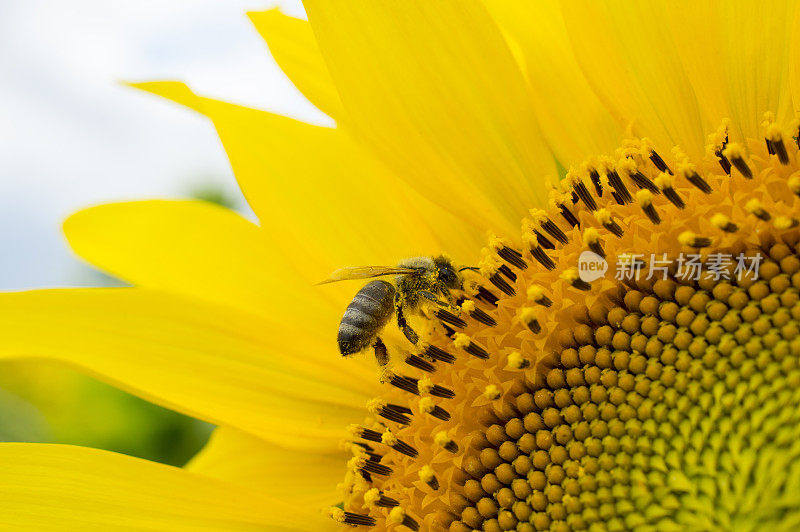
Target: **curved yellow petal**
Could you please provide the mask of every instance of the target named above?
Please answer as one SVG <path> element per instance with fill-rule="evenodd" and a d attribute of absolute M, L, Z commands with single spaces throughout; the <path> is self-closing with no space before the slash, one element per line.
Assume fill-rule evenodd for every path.
<path fill-rule="evenodd" d="M 99 268 L 135 285 L 193 296 L 239 307 L 260 315 L 288 315 L 302 320 L 302 314 L 313 315 L 331 312 L 338 317 L 341 309 L 324 303 L 327 292 L 290 274 L 292 265 L 269 241 L 259 227 L 230 210 L 208 203 L 197 201 L 169 201 L 155 200 L 107 204 L 86 209 L 71 216 L 64 222 L 64 231 L 71 246 L 76 253 Z"/>
<path fill-rule="evenodd" d="M 765 111 L 773 112 L 781 124 L 788 124 L 793 118 L 791 97 L 789 93 L 789 44 L 796 1 L 752 2 L 746 0 L 699 2 L 689 0 L 641 2 L 587 2 L 563 2 L 563 11 L 578 60 L 597 93 L 623 123 L 631 122 L 635 133 L 652 137 L 663 149 L 678 143 L 693 157 L 702 157 L 707 134 L 716 130 L 725 118 L 731 119 L 731 139 L 760 138 L 763 134 L 761 125 Z"/>
<path fill-rule="evenodd" d="M 283 71 L 300 91 L 317 107 L 335 120 L 343 114 L 341 101 L 323 59 L 308 21 L 282 14 L 278 8 L 265 11 L 249 12 L 248 16 L 268 46 L 273 57 Z"/>
<path fill-rule="evenodd" d="M 791 34 L 789 64 L 789 72 L 790 90 L 793 104 L 793 108 L 796 115 L 800 115 L 800 8 L 795 13 Z"/>
<path fill-rule="evenodd" d="M 55 290 L 0 294 L 0 357 L 47 357 L 74 365 L 121 388 L 174 409 L 216 424 L 233 426 L 280 445 L 325 452 L 336 449 L 349 424 L 363 419 L 365 402 L 378 392 L 373 370 L 351 360 L 342 361 L 335 349 L 335 342 L 319 335 L 316 326 L 282 320 L 271 321 L 237 309 L 149 290 L 127 289 Z"/>
<path fill-rule="evenodd" d="M 365 153 L 337 129 L 314 126 L 268 113 L 196 96 L 181 82 L 150 82 L 134 86 L 180 103 L 206 115 L 214 122 L 238 180 L 272 245 L 290 261 L 294 270 L 307 279 L 315 282 L 325 277 L 334 268 L 357 264 L 394 264 L 405 256 L 420 254 L 428 255 L 443 250 L 454 254 L 474 247 L 483 237 L 484 228 L 452 223 L 453 217 L 441 216 L 424 205 L 418 207 L 413 195 L 379 163 Z"/>
<path fill-rule="evenodd" d="M 720 2 L 694 2 L 690 0 L 676 0 L 675 2 L 663 1 L 652 4 L 654 21 L 661 20 L 661 24 L 669 30 L 674 43 L 673 52 L 679 58 L 690 81 L 701 112 L 706 118 L 705 126 L 713 131 L 720 126 L 723 120 L 733 118 L 726 70 L 722 56 L 723 41 L 721 23 Z"/>
<path fill-rule="evenodd" d="M 574 56 L 558 0 L 545 0 L 533 2 L 528 0 L 485 0 L 487 7 L 509 40 L 520 53 L 522 66 L 528 80 L 542 133 L 562 166 L 578 165 L 588 158 L 610 153 L 618 146 L 622 131 L 620 125 L 596 96 Z"/>
<path fill-rule="evenodd" d="M 303 507 L 318 509 L 332 506 L 341 502 L 342 497 L 335 488 L 343 480 L 346 470 L 347 454 L 341 451 L 328 454 L 302 452 L 279 447 L 232 428 L 222 427 L 215 430 L 206 446 L 185 466 L 190 471 L 238 484 L 274 497 L 279 497 Z"/>
<path fill-rule="evenodd" d="M 554 159 L 542 139 L 525 81 L 503 37 L 483 5 L 477 0 L 378 2 L 351 2 L 344 0 L 310 0 L 304 3 L 314 32 L 347 113 L 347 120 L 339 124 L 377 154 L 395 173 L 433 201 L 481 227 L 516 235 L 520 217 L 545 197 L 542 174 L 556 174 Z"/>
<path fill-rule="evenodd" d="M 723 1 L 719 0 L 717 19 L 723 28 L 721 50 L 732 113 L 732 123 L 738 126 L 743 137 L 762 138 L 764 133 L 761 125 L 764 112 L 772 112 L 784 128 L 795 118 L 789 86 L 789 69 L 791 54 L 792 25 L 799 5 L 793 0 L 779 0 L 764 2 L 750 2 L 746 0 Z"/>
<path fill-rule="evenodd" d="M 650 137 L 660 149 L 667 151 L 675 145 L 680 145 L 690 156 L 702 156 L 709 127 L 699 106 L 689 78 L 675 49 L 671 30 L 658 15 L 660 4 L 651 2 L 596 2 L 592 0 L 562 2 L 565 23 L 572 40 L 575 55 L 596 93 L 624 126 L 632 122 L 634 134 Z"/>
<path fill-rule="evenodd" d="M 789 80 L 791 27 L 797 5 L 795 1 L 751 2 L 744 0 L 701 2 L 679 0 L 659 4 L 660 10 L 651 17 L 671 29 L 677 53 L 692 84 L 700 106 L 712 127 L 717 127 L 723 119 L 731 119 L 731 139 L 741 142 L 746 138 L 760 138 L 764 134 L 761 125 L 764 112 L 772 112 L 784 127 L 793 119 L 791 99 L 788 89 Z"/>
<path fill-rule="evenodd" d="M 0 521 L 4 530 L 23 531 L 174 531 L 181 530 L 204 531 L 318 531 L 330 525 L 322 515 L 314 516 L 293 507 L 290 503 L 269 498 L 234 485 L 210 479 L 184 470 L 110 452 L 78 447 L 52 445 L 0 443 Z"/>

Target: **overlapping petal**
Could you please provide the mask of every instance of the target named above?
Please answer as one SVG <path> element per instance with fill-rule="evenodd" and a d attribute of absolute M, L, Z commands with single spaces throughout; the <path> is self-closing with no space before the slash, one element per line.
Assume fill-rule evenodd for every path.
<path fill-rule="evenodd" d="M 275 9 L 266 11 L 247 13 L 250 19 L 267 44 L 273 57 L 283 71 L 299 90 L 316 106 L 335 120 L 339 119 L 343 113 L 342 104 L 322 56 L 308 21 L 288 16 Z"/>
<path fill-rule="evenodd" d="M 772 112 L 784 127 L 795 119 L 791 96 L 788 90 L 791 53 L 792 25 L 799 5 L 794 0 L 782 0 L 755 3 L 745 0 L 725 1 L 719 0 L 716 4 L 718 10 L 715 18 L 722 27 L 722 40 L 719 47 L 726 74 L 725 80 L 732 111 L 731 118 L 743 137 L 759 138 L 764 134 L 761 125 L 763 113 Z"/>
<path fill-rule="evenodd" d="M 676 53 L 690 78 L 700 106 L 714 128 L 724 117 L 731 120 L 731 138 L 738 141 L 748 138 L 759 138 L 762 134 L 761 122 L 764 112 L 772 112 L 783 125 L 788 125 L 793 117 L 790 96 L 787 91 L 790 62 L 789 55 L 792 19 L 796 10 L 796 3 L 789 1 L 757 3 L 741 1 L 694 2 L 684 0 L 676 2 L 662 2 L 660 11 L 653 18 L 657 20 L 660 16 L 673 33 Z"/>
<path fill-rule="evenodd" d="M 312 1 L 305 2 L 309 19 L 345 109 L 347 121 L 339 124 L 375 153 L 401 177 L 438 204 L 479 225 L 514 235 L 520 218 L 531 206 L 543 202 L 543 174 L 556 174 L 554 161 L 539 132 L 531 99 L 523 77 L 503 37 L 483 5 L 475 0 L 380 2 Z"/>
<path fill-rule="evenodd" d="M 204 113 L 214 122 L 237 178 L 275 253 L 283 255 L 296 273 L 310 282 L 320 281 L 334 268 L 357 264 L 395 264 L 405 256 L 428 255 L 444 250 L 456 256 L 474 252 L 476 242 L 483 239 L 484 228 L 465 228 L 418 198 L 412 191 L 403 188 L 385 167 L 363 152 L 345 135 L 335 129 L 314 126 L 269 113 L 196 96 L 184 84 L 171 82 L 153 82 L 134 85 Z"/>
<path fill-rule="evenodd" d="M 795 13 L 791 34 L 790 45 L 789 68 L 789 78 L 790 92 L 793 104 L 793 108 L 796 114 L 800 114 L 800 8 Z"/>
<path fill-rule="evenodd" d="M 190 471 L 227 481 L 264 493 L 270 496 L 287 500 L 313 512 L 339 503 L 342 499 L 334 487 L 343 480 L 347 455 L 342 451 L 327 453 L 311 453 L 279 447 L 232 428 L 223 427 L 215 430 L 207 445 L 186 467 Z"/>
<path fill-rule="evenodd" d="M 534 4 L 469 0 L 374 2 L 308 0 L 311 24 L 272 11 L 250 15 L 280 65 L 312 102 L 339 122 L 339 129 L 312 126 L 272 114 L 199 97 L 182 84 L 162 82 L 136 85 L 203 113 L 214 122 L 260 227 L 227 210 L 199 202 L 142 202 L 108 205 L 83 211 L 68 220 L 64 229 L 77 252 L 94 264 L 142 288 L 27 292 L 0 295 L 0 357 L 48 357 L 72 364 L 128 390 L 182 412 L 224 425 L 185 471 L 99 451 L 67 447 L 0 444 L 0 522 L 17 530 L 127 530 L 327 530 L 333 526 L 309 509 L 337 503 L 333 486 L 342 475 L 343 455 L 336 447 L 347 425 L 362 418 L 364 402 L 377 392 L 372 368 L 360 361 L 342 361 L 335 350 L 335 320 L 353 285 L 320 288 L 310 285 L 337 266 L 394 263 L 403 256 L 447 251 L 468 260 L 487 227 L 511 235 L 527 209 L 543 201 L 542 177 L 557 171 L 548 143 L 561 164 L 574 164 L 591 154 L 611 151 L 624 125 L 655 140 L 661 149 L 677 144 L 696 157 L 721 118 L 732 117 L 738 137 L 759 136 L 762 112 L 773 111 L 785 123 L 793 117 L 787 79 L 800 79 L 788 48 L 796 3 L 595 3 Z"/>
<path fill-rule="evenodd" d="M 785 125 L 793 118 L 791 100 L 786 90 L 789 76 L 789 44 L 796 3 L 788 1 L 757 3 L 742 1 L 693 2 L 687 0 L 646 2 L 562 2 L 562 8 L 576 56 L 596 92 L 622 123 L 631 123 L 635 133 L 652 137 L 663 150 L 679 144 L 695 159 L 702 157 L 706 134 L 717 129 L 724 118 L 730 119 L 733 125 L 731 135 L 734 140 L 760 137 L 763 133 L 760 125 L 765 112 L 770 111 Z"/>
<path fill-rule="evenodd" d="M 284 446 L 326 452 L 337 448 L 347 425 L 362 418 L 364 404 L 378 389 L 365 365 L 342 362 L 329 346 L 333 343 L 303 323 L 275 322 L 237 309 L 146 289 L 96 289 L 88 290 L 53 290 L 0 294 L 0 357 L 46 357 L 75 365 L 115 385 L 166 406 L 216 424 L 229 425 Z"/>
<path fill-rule="evenodd" d="M 567 30 L 572 40 L 575 55 L 598 96 L 623 125 L 632 124 L 634 134 L 651 137 L 661 150 L 668 150 L 675 145 L 682 145 L 689 155 L 702 156 L 705 143 L 705 132 L 709 129 L 692 87 L 691 81 L 674 49 L 672 30 L 658 15 L 660 3 L 579 1 L 561 3 Z"/>
<path fill-rule="evenodd" d="M 301 312 L 316 314 L 327 313 L 339 314 L 341 310 L 325 302 L 326 292 L 291 274 L 290 261 L 280 254 L 257 226 L 230 210 L 200 201 L 156 201 L 106 204 L 80 211 L 66 220 L 63 230 L 74 251 L 89 262 L 103 270 L 135 285 L 192 296 L 245 309 L 256 314 L 270 316 L 276 320 L 287 316 L 299 319 Z"/>
<path fill-rule="evenodd" d="M 184 470 L 104 451 L 68 446 L 0 443 L 0 522 L 5 530 L 24 531 L 124 531 L 141 530 L 164 531 L 186 530 L 201 531 L 262 531 L 277 532 L 325 530 L 331 524 L 321 516 L 299 511 L 286 501 L 278 501 L 231 484 L 213 480 Z"/>
<path fill-rule="evenodd" d="M 545 139 L 563 167 L 575 165 L 599 154 L 612 152 L 617 146 L 623 129 L 595 94 L 574 56 L 558 0 L 545 0 L 534 2 L 523 0 L 486 0 L 487 7 L 512 45 L 512 50 L 518 50 L 519 59 L 530 86 L 534 107 Z"/>

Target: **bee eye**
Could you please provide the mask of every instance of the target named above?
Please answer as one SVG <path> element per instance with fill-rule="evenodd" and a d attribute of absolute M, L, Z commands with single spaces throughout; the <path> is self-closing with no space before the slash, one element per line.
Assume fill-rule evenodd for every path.
<path fill-rule="evenodd" d="M 457 276 L 455 272 L 452 268 L 445 266 L 437 268 L 438 277 L 440 281 L 449 286 L 451 286 L 457 283 Z"/>

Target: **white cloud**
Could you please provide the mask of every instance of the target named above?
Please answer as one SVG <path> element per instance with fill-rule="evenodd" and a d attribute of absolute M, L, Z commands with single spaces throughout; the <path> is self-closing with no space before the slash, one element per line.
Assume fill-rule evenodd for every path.
<path fill-rule="evenodd" d="M 117 84 L 122 79 L 181 79 L 202 93 L 320 123 L 326 119 L 303 98 L 281 73 L 244 14 L 248 9 L 262 9 L 270 5 L 244 0 L 204 0 L 113 2 L 102 0 L 45 1 L 0 0 L 0 290 L 75 284 L 77 263 L 64 243 L 59 228 L 64 217 L 84 206 L 113 200 L 184 196 L 190 182 L 211 176 L 235 193 L 235 182 L 213 128 L 205 119 L 174 105 Z M 281 6 L 295 14 L 302 13 L 298 1 L 285 1 Z"/>

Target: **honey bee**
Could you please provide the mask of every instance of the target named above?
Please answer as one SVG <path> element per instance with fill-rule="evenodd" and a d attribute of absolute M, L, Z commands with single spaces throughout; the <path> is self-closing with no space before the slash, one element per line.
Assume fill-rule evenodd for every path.
<path fill-rule="evenodd" d="M 462 290 L 463 279 L 460 273 L 464 268 L 457 271 L 448 257 L 414 257 L 403 260 L 395 267 L 370 266 L 366 267 L 348 267 L 337 270 L 321 284 L 345 280 L 364 279 L 395 274 L 394 284 L 384 280 L 373 280 L 361 288 L 347 307 L 338 329 L 338 348 L 343 357 L 363 351 L 372 344 L 378 364 L 385 366 L 388 362 L 388 353 L 385 345 L 379 335 L 394 314 L 397 326 L 411 343 L 416 344 L 420 337 L 407 322 L 407 315 L 418 310 L 423 300 L 428 300 L 445 307 L 452 307 L 451 290 Z"/>

